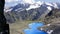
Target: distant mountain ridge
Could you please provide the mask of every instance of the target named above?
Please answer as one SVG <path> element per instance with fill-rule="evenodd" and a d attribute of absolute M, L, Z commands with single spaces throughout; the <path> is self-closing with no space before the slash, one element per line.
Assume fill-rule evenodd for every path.
<path fill-rule="evenodd" d="M 60 4 L 58 3 L 52 3 L 42 2 L 38 2 L 33 4 L 27 4 L 29 3 L 22 4 L 20 3 L 13 7 L 8 8 L 10 9 L 5 9 L 5 15 L 7 19 L 8 22 L 12 22 L 11 23 L 16 21 L 17 20 L 38 20 L 42 17 L 43 18 L 50 12 L 54 9 L 60 9 Z"/>

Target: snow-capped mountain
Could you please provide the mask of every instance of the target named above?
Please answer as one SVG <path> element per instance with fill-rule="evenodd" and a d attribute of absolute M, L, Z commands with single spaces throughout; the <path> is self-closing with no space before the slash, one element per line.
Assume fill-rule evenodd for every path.
<path fill-rule="evenodd" d="M 60 4 L 58 3 L 54 3 L 42 2 L 38 1 L 40 2 L 36 2 L 32 4 L 28 3 L 20 3 L 15 6 L 14 6 L 11 8 L 5 11 L 6 17 L 8 17 L 7 20 L 10 21 L 11 21 L 9 18 L 13 19 L 12 18 L 13 16 L 14 19 L 13 20 L 19 19 L 20 20 L 36 20 L 41 18 L 42 16 L 42 18 L 46 16 L 49 12 L 53 11 L 53 9 L 60 9 Z M 10 15 L 10 17 L 7 16 Z M 11 9 L 11 10 L 10 11 L 10 9 Z"/>
<path fill-rule="evenodd" d="M 28 10 L 38 8 L 41 6 L 49 7 L 50 5 L 51 8 L 55 8 L 60 9 L 60 3 L 51 3 L 38 1 L 39 2 L 34 2 L 33 4 L 27 3 L 20 3 L 13 7 L 14 8 L 10 11 L 14 11 L 17 10 L 15 11 L 19 10 L 24 9 Z M 49 8 L 48 7 L 48 9 L 49 9 Z"/>
<path fill-rule="evenodd" d="M 42 2 L 39 1 L 32 4 L 26 3 L 20 3 L 13 7 L 12 12 L 13 10 L 22 9 L 27 9 L 28 10 L 38 8 L 42 5 L 43 6 L 49 7 L 48 6 L 59 9 L 60 7 L 60 3 L 54 3 Z"/>

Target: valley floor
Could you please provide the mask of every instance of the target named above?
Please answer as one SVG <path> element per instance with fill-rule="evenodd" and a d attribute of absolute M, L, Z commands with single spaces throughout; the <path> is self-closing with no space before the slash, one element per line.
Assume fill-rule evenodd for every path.
<path fill-rule="evenodd" d="M 37 22 L 35 21 L 21 21 L 11 24 L 10 25 L 10 34 L 24 34 L 23 31 L 25 28 L 28 28 L 28 24 L 32 22 Z"/>

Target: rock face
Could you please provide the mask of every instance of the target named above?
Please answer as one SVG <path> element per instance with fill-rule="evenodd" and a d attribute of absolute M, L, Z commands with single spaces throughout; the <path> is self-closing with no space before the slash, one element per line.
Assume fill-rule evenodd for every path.
<path fill-rule="evenodd" d="M 49 14 L 45 16 L 44 22 L 48 23 L 53 23 L 60 22 L 60 9 L 53 9 Z M 48 21 L 49 22 L 47 22 L 47 21 Z"/>
<path fill-rule="evenodd" d="M 50 34 L 60 34 L 60 9 L 55 9 L 52 11 L 47 15 L 46 16 L 44 20 L 44 22 L 48 23 L 52 23 L 50 25 L 52 26 L 44 26 L 45 28 L 43 29 L 48 28 L 48 30 L 52 30 L 54 31 Z"/>
<path fill-rule="evenodd" d="M 45 32 L 46 31 L 54 30 L 50 33 L 53 34 L 60 34 L 60 9 L 53 9 L 52 11 L 45 16 L 44 21 L 46 23 L 47 23 L 49 24 L 42 27 L 42 28 Z M 38 29 L 39 29 L 39 28 L 38 27 Z"/>
<path fill-rule="evenodd" d="M 58 27 L 56 27 L 54 31 L 53 30 L 52 34 L 60 34 L 60 26 Z"/>

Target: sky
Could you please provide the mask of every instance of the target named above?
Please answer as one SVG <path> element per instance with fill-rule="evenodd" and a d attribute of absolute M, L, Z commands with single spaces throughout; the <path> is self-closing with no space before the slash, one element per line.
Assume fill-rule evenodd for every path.
<path fill-rule="evenodd" d="M 5 0 L 6 4 L 5 2 L 5 6 L 13 6 L 19 3 L 23 2 L 27 3 L 31 3 L 31 4 L 35 2 L 41 1 L 46 2 L 59 2 L 60 4 L 60 0 Z"/>

